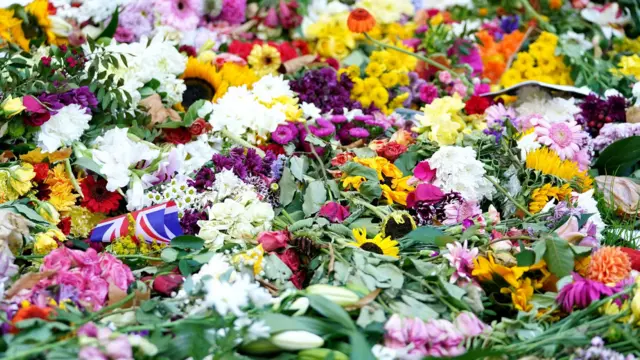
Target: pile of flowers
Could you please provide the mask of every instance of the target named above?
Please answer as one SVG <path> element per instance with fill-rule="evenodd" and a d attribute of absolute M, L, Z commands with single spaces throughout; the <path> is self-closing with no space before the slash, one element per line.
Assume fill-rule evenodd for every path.
<path fill-rule="evenodd" d="M 9 359 L 213 359 L 246 358 L 354 359 L 485 358 L 634 359 L 640 348 L 634 338 L 640 334 L 640 155 L 640 71 L 638 6 L 631 0 L 601 5 L 591 1 L 539 1 L 279 0 L 275 1 L 131 0 L 23 0 L 0 8 L 0 356 Z"/>

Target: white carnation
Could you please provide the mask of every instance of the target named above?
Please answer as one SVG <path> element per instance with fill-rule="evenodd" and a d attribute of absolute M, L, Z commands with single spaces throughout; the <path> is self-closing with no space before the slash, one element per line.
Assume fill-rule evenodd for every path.
<path fill-rule="evenodd" d="M 58 110 L 56 114 L 52 116 L 48 121 L 41 126 L 37 136 L 38 146 L 42 148 L 44 152 L 53 152 L 57 150 L 62 146 L 69 145 L 74 141 L 79 140 L 82 135 L 89 127 L 89 123 L 92 117 L 87 109 L 77 104 L 70 104 Z"/>
<path fill-rule="evenodd" d="M 491 182 L 484 177 L 486 173 L 482 163 L 476 159 L 476 152 L 470 147 L 448 146 L 443 146 L 429 159 L 429 163 L 432 168 L 436 170 L 436 179 L 434 185 L 439 187 L 445 191 L 452 191 L 459 192 L 465 200 L 479 201 L 485 198 L 491 199 L 495 190 Z"/>

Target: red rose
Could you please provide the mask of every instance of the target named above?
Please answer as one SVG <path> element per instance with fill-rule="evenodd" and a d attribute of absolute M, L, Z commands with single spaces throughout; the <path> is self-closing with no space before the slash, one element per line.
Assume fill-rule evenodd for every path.
<path fill-rule="evenodd" d="M 355 157 L 355 154 L 351 152 L 345 152 L 339 154 L 331 160 L 331 164 L 334 166 L 342 166 Z"/>
<path fill-rule="evenodd" d="M 300 270 L 292 275 L 289 280 L 291 281 L 296 288 L 301 289 L 303 288 L 303 285 L 306 277 L 306 273 L 302 270 Z"/>
<path fill-rule="evenodd" d="M 156 277 L 153 282 L 153 290 L 157 291 L 157 292 L 167 296 L 170 296 L 173 291 L 174 291 L 183 283 L 184 279 L 182 275 L 178 274 L 167 274 L 165 275 L 161 275 Z"/>
<path fill-rule="evenodd" d="M 273 46 L 277 47 L 278 50 L 281 56 L 281 61 L 284 62 L 298 57 L 296 50 L 290 43 L 286 42 L 282 42 L 279 46 L 274 44 Z"/>
<path fill-rule="evenodd" d="M 163 134 L 166 141 L 175 144 L 185 144 L 191 141 L 192 135 L 189 130 L 185 128 L 180 128 L 170 129 L 166 128 L 168 129 L 163 129 Z"/>
<path fill-rule="evenodd" d="M 270 143 L 271 144 L 265 145 L 259 145 L 258 147 L 266 153 L 266 152 L 270 151 L 275 155 L 283 155 L 285 154 L 285 150 L 283 146 L 282 145 Z"/>
<path fill-rule="evenodd" d="M 334 58 L 330 57 L 325 59 L 325 63 L 327 64 L 336 70 L 339 70 L 340 66 L 340 65 L 339 61 Z"/>
<path fill-rule="evenodd" d="M 65 236 L 70 234 L 71 224 L 71 218 L 69 217 L 65 217 L 60 220 L 60 221 L 57 225 L 57 226 Z"/>
<path fill-rule="evenodd" d="M 382 147 L 382 148 L 377 151 L 378 155 L 385 158 L 391 162 L 393 162 L 402 154 L 407 151 L 407 147 L 396 142 L 391 141 Z"/>
<path fill-rule="evenodd" d="M 208 131 L 212 128 L 212 126 L 202 118 L 197 118 L 192 124 L 189 128 L 189 131 L 191 135 L 197 136 L 207 132 Z"/>
<path fill-rule="evenodd" d="M 241 41 L 235 40 L 229 45 L 228 50 L 228 52 L 239 56 L 245 60 L 247 59 L 250 54 L 254 44 L 252 43 L 243 42 Z"/>
<path fill-rule="evenodd" d="M 285 247 L 290 239 L 289 234 L 286 230 L 282 231 L 266 231 L 259 234 L 257 238 L 258 243 L 262 244 L 263 249 L 268 252 L 274 251 Z"/>
<path fill-rule="evenodd" d="M 487 98 L 479 96 L 474 95 L 466 102 L 465 106 L 465 110 L 468 115 L 480 114 L 484 114 L 485 110 L 491 105 L 491 101 Z"/>
<path fill-rule="evenodd" d="M 187 55 L 191 57 L 197 57 L 197 53 L 196 49 L 192 46 L 187 45 L 183 45 L 179 47 L 178 51 L 184 53 Z"/>
<path fill-rule="evenodd" d="M 299 51 L 300 55 L 306 55 L 310 53 L 309 46 L 307 42 L 303 40 L 294 40 L 290 43 Z"/>
<path fill-rule="evenodd" d="M 297 253 L 293 248 L 290 248 L 281 254 L 278 254 L 279 259 L 284 263 L 294 272 L 298 270 L 300 266 L 300 261 L 299 257 Z"/>
<path fill-rule="evenodd" d="M 47 177 L 49 169 L 49 165 L 46 163 L 36 163 L 38 164 L 33 164 L 34 171 L 36 175 L 34 179 L 36 182 L 40 182 L 44 181 Z"/>

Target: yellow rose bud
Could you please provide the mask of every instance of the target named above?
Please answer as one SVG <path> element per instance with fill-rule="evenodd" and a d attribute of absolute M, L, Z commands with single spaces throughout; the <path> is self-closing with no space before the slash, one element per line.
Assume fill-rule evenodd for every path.
<path fill-rule="evenodd" d="M 16 115 L 20 113 L 27 108 L 24 107 L 24 106 L 22 102 L 22 98 L 13 98 L 9 97 L 2 105 L 2 110 L 7 117 L 11 117 Z"/>
<path fill-rule="evenodd" d="M 32 187 L 31 181 L 36 175 L 32 165 L 28 163 L 24 163 L 21 165 L 16 165 L 10 168 L 10 172 L 9 183 L 12 188 L 18 193 L 22 195 L 26 194 Z"/>

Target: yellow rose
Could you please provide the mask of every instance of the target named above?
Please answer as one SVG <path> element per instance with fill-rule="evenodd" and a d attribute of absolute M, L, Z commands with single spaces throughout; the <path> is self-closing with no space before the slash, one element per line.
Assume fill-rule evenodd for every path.
<path fill-rule="evenodd" d="M 32 165 L 28 163 L 24 163 L 21 165 L 16 165 L 10 168 L 9 184 L 18 194 L 23 195 L 27 193 L 32 187 L 31 181 L 35 176 L 35 172 Z"/>
<path fill-rule="evenodd" d="M 57 225 L 60 221 L 60 214 L 51 203 L 44 201 L 37 203 L 36 212 L 41 216 L 47 221 L 53 225 Z"/>
<path fill-rule="evenodd" d="M 20 113 L 24 110 L 26 109 L 23 104 L 22 102 L 22 98 L 13 98 L 9 97 L 2 105 L 2 111 L 4 112 L 5 116 L 10 117 L 14 116 Z"/>
<path fill-rule="evenodd" d="M 55 229 L 49 229 L 46 233 L 42 233 L 36 234 L 35 238 L 34 251 L 36 254 L 45 255 L 58 248 L 58 241 L 62 242 L 66 239 L 65 235 L 57 228 Z"/>

